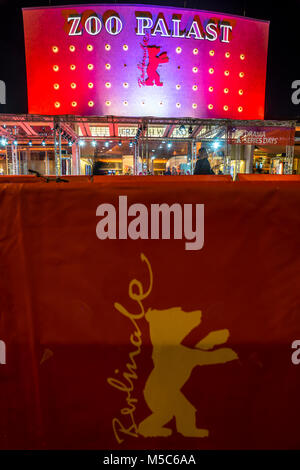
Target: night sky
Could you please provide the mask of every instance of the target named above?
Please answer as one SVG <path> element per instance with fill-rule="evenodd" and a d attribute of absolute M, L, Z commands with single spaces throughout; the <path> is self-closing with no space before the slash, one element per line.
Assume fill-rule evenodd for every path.
<path fill-rule="evenodd" d="M 138 2 L 127 1 L 109 2 L 77 1 L 60 1 L 48 0 L 26 1 L 0 0 L 1 9 L 0 20 L 0 80 L 6 81 L 7 91 L 7 105 L 0 105 L 0 113 L 27 113 L 26 77 L 24 40 L 21 8 L 25 7 L 57 5 L 105 3 L 136 3 L 182 7 L 228 13 L 270 21 L 270 28 L 268 62 L 266 90 L 266 100 L 265 119 L 300 119 L 300 105 L 294 105 L 291 100 L 292 89 L 291 85 L 294 80 L 300 80 L 300 39 L 299 30 L 300 0 L 286 0 L 282 3 L 266 0 L 246 0 L 239 1 L 235 0 L 204 0 L 200 1 L 192 0 L 180 1 L 176 0 L 164 1 L 146 1 Z"/>

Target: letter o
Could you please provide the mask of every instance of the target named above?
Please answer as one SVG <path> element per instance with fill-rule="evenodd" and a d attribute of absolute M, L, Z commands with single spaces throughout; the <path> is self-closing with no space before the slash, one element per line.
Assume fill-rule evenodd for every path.
<path fill-rule="evenodd" d="M 91 35 L 95 35 L 99 34 L 102 28 L 102 24 L 100 20 L 97 16 L 91 16 L 86 20 L 85 25 L 85 29 L 87 33 Z M 95 30 L 93 33 L 92 28 L 92 20 L 96 21 L 95 22 Z"/>
<path fill-rule="evenodd" d="M 122 22 L 119 17 L 115 16 L 112 16 L 108 18 L 105 23 L 105 27 L 107 32 L 112 35 L 116 35 L 120 33 L 122 30 L 123 25 Z M 116 28 L 115 32 L 112 31 L 113 25 L 113 20 L 115 20 L 115 28 Z"/>

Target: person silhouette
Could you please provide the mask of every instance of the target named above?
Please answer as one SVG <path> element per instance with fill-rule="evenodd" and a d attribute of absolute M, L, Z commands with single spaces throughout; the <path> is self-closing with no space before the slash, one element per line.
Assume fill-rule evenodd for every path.
<path fill-rule="evenodd" d="M 215 174 L 213 170 L 211 168 L 208 158 L 207 150 L 203 147 L 201 147 L 198 152 L 197 160 L 196 163 L 194 171 L 194 175 L 213 175 Z"/>
<path fill-rule="evenodd" d="M 93 164 L 92 171 L 92 175 L 106 175 L 109 173 L 104 169 L 105 165 L 104 162 L 99 160 L 100 161 L 95 161 Z"/>

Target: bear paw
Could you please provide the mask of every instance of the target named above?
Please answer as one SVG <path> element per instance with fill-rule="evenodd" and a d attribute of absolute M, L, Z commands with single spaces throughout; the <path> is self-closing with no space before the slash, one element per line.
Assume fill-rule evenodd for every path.
<path fill-rule="evenodd" d="M 145 437 L 167 437 L 171 435 L 172 434 L 172 430 L 168 428 L 163 427 L 155 429 L 141 429 L 141 426 L 138 430 L 138 432 L 139 434 L 144 436 Z"/>
<path fill-rule="evenodd" d="M 209 435 L 209 431 L 206 429 L 199 429 L 195 428 L 195 429 L 188 430 L 181 432 L 183 431 L 177 431 L 181 434 L 186 437 L 201 437 L 201 438 L 210 436 Z"/>

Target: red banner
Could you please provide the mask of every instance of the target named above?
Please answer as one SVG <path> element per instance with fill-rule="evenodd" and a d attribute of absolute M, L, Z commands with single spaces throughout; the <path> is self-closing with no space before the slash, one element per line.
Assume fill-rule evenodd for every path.
<path fill-rule="evenodd" d="M 300 263 L 299 252 L 300 200 L 299 183 L 201 183 L 201 176 L 188 179 L 153 177 L 146 182 L 134 177 L 129 180 L 102 177 L 95 184 L 0 184 L 1 243 L 0 272 L 0 448 L 87 449 L 196 449 L 300 448 L 298 427 L 300 373 L 296 340 L 300 339 Z M 165 215 L 157 218 L 158 209 Z"/>

